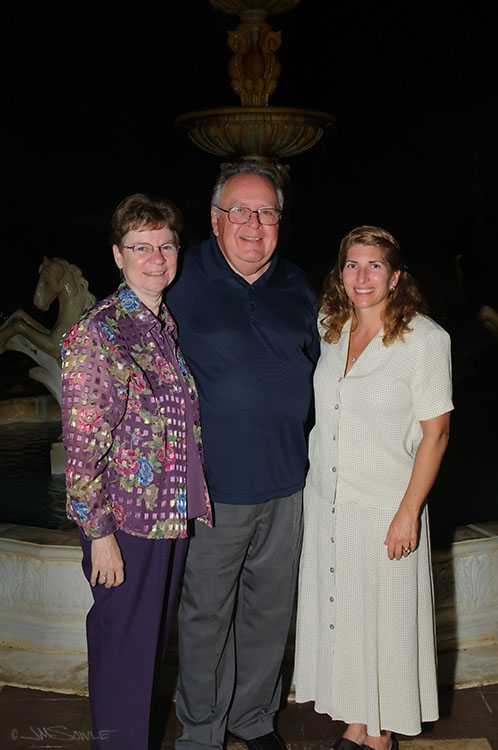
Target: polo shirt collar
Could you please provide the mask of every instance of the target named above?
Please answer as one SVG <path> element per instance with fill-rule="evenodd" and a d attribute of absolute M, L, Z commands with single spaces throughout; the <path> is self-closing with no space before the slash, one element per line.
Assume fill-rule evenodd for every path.
<path fill-rule="evenodd" d="M 250 284 L 246 281 L 230 267 L 219 247 L 216 237 L 211 230 L 210 238 L 202 243 L 202 260 L 207 277 L 213 280 L 225 278 L 235 278 L 241 283 L 254 287 L 261 286 L 284 287 L 286 283 L 286 274 L 284 266 L 281 262 L 277 252 L 274 252 L 269 266 L 263 274 L 257 280 Z"/>
<path fill-rule="evenodd" d="M 174 322 L 165 305 L 161 304 L 159 312 L 157 317 L 144 305 L 136 294 L 128 285 L 126 281 L 122 281 L 117 292 L 118 303 L 123 313 L 131 319 L 137 328 L 142 334 L 146 334 L 154 328 L 161 330 L 165 328 L 168 333 L 174 330 L 175 326 Z"/>

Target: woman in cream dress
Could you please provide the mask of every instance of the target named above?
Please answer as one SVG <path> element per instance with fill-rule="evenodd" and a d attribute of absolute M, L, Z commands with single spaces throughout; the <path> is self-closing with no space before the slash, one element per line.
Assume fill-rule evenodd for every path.
<path fill-rule="evenodd" d="M 357 750 L 358 746 L 386 750 L 398 747 L 392 732 L 414 735 L 421 731 L 421 722 L 438 719 L 434 614 L 426 497 L 437 475 L 449 435 L 451 403 L 450 341 L 446 332 L 423 313 L 425 306 L 413 280 L 403 265 L 398 244 L 387 231 L 366 225 L 350 231 L 341 244 L 338 262 L 326 280 L 320 312 L 321 354 L 315 376 L 316 424 L 310 436 L 310 468 L 305 491 L 305 533 L 300 572 L 295 679 L 298 702 L 315 701 L 315 709 L 349 725 L 333 747 L 337 750 Z"/>

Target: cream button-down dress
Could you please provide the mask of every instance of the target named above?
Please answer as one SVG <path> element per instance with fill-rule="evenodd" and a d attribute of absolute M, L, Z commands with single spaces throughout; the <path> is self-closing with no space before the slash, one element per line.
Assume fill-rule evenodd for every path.
<path fill-rule="evenodd" d="M 452 411 L 450 345 L 449 335 L 429 317 L 417 316 L 410 322 L 411 331 L 387 348 L 382 342 L 383 330 L 368 345 L 345 377 L 351 321 L 345 325 L 338 343 L 330 345 L 322 340 L 320 357 L 315 375 L 316 424 L 310 436 L 310 468 L 305 490 L 305 528 L 299 583 L 295 678 L 297 702 L 315 701 L 315 710 L 347 723 L 365 723 L 369 734 L 377 737 L 382 729 L 412 735 L 421 732 L 421 722 L 438 719 L 433 594 L 427 512 L 422 510 L 419 546 L 409 556 L 398 561 L 389 560 L 384 542 L 391 521 L 409 482 L 416 452 L 422 437 L 420 422 Z"/>

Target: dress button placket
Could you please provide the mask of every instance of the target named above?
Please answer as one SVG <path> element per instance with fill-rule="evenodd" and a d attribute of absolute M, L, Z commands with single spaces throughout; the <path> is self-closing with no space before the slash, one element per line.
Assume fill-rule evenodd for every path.
<path fill-rule="evenodd" d="M 337 389 L 336 398 L 334 406 L 334 412 L 331 434 L 332 441 L 331 450 L 331 459 L 330 470 L 334 477 L 334 481 L 333 504 L 335 504 L 335 500 L 337 477 L 337 435 L 339 418 L 340 402 L 340 394 L 342 378 L 339 378 L 339 385 Z M 334 512 L 333 508 L 332 512 Z"/>
<path fill-rule="evenodd" d="M 326 595 L 329 603 L 328 616 L 328 628 L 330 633 L 334 635 L 336 617 L 335 616 L 336 585 L 335 534 L 336 517 L 335 514 L 335 507 L 332 503 L 330 518 L 328 538 L 328 542 L 330 553 L 328 558 L 330 562 L 329 563 L 328 577 L 329 583 L 327 587 Z"/>
<path fill-rule="evenodd" d="M 335 502 L 337 477 L 338 473 L 337 466 L 337 439 L 340 408 L 340 393 L 343 378 L 339 376 L 333 415 L 331 457 L 330 471 L 334 479 L 333 493 L 331 501 L 331 508 L 329 530 L 328 536 L 330 553 L 329 557 L 330 563 L 328 574 L 329 578 L 328 594 L 329 608 L 328 628 L 330 633 L 334 636 L 336 617 L 336 568 L 335 541 L 336 512 Z"/>

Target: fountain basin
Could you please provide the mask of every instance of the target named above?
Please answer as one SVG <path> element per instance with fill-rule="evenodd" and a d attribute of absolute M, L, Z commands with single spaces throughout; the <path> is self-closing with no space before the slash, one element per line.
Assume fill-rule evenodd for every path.
<path fill-rule="evenodd" d="M 210 153 L 230 159 L 247 158 L 258 158 L 271 160 L 290 157 L 308 150 L 319 141 L 325 130 L 332 127 L 336 119 L 331 115 L 324 112 L 301 109 L 280 107 L 248 107 L 234 106 L 192 112 L 181 115 L 177 118 L 177 122 L 188 130 L 189 137 L 197 146 Z"/>
<path fill-rule="evenodd" d="M 0 683 L 82 694 L 86 692 L 86 655 L 85 618 L 92 601 L 90 589 L 81 569 L 81 552 L 77 533 L 3 524 L 0 531 Z M 454 542 L 433 552 L 433 564 L 436 598 L 437 639 L 440 656 L 440 684 L 463 687 L 498 682 L 498 523 L 458 527 L 454 532 Z M 295 626 L 293 622 L 286 652 L 286 665 L 292 669 Z M 168 663 L 176 663 L 176 633 L 172 632 L 168 650 Z"/>
<path fill-rule="evenodd" d="M 433 567 L 435 590 L 437 637 L 439 651 L 449 651 L 455 649 L 464 649 L 486 644 L 498 644 L 498 522 L 494 523 L 472 524 L 455 528 L 453 543 L 449 546 L 433 550 Z"/>
<path fill-rule="evenodd" d="M 0 524 L 0 683 L 68 693 L 85 694 L 87 690 L 87 667 L 85 619 L 92 602 L 90 589 L 81 569 L 82 555 L 77 531 L 59 531 L 7 524 Z"/>
<path fill-rule="evenodd" d="M 78 531 L 57 531 L 25 526 L 2 524 L 0 528 L 0 643 L 25 650 L 59 653 L 86 653 L 85 617 L 92 602 L 90 589 L 81 569 L 81 552 Z"/>

